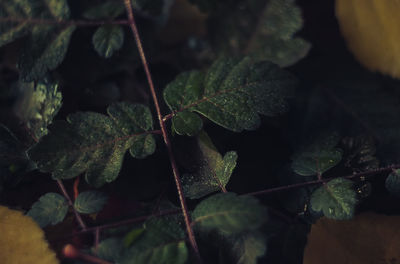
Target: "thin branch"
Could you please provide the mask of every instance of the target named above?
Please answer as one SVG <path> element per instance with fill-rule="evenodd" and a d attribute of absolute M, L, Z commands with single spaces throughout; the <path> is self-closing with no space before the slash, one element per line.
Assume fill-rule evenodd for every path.
<path fill-rule="evenodd" d="M 142 222 L 152 217 L 158 217 L 168 215 L 177 214 L 182 211 L 179 209 L 176 209 L 172 210 L 168 210 L 157 213 L 156 213 L 149 215 L 137 217 L 120 221 L 108 224 L 91 227 L 85 229 L 74 233 L 71 235 L 78 235 L 98 230 L 101 231 L 101 230 L 113 228 L 121 226 L 135 223 Z"/>
<path fill-rule="evenodd" d="M 83 26 L 81 27 L 87 26 L 91 26 L 112 25 L 110 24 L 117 25 L 129 25 L 129 20 L 92 20 L 94 21 L 88 20 L 66 20 L 46 19 L 26 18 L 6 17 L 0 17 L 0 23 L 8 22 L 12 22 L 32 24 L 54 25 L 79 26 Z"/>
<path fill-rule="evenodd" d="M 167 131 L 166 126 L 163 120 L 158 100 L 149 68 L 142 44 L 136 24 L 134 17 L 133 11 L 130 0 L 124 0 L 125 5 L 130 23 L 130 27 L 134 36 L 143 66 L 145 71 L 151 94 L 153 99 L 162 133 L 165 144 L 167 148 L 170 161 L 174 176 L 175 181 L 182 210 L 184 218 L 188 236 L 190 243 L 195 253 L 200 261 L 200 257 L 198 248 L 193 229 L 192 229 L 191 225 L 191 221 L 185 199 L 179 173 L 175 159 L 173 153 L 171 143 Z"/>
<path fill-rule="evenodd" d="M 283 191 L 314 185 L 322 184 L 337 178 L 339 177 L 330 177 L 332 178 L 328 178 L 311 181 L 299 183 L 271 188 L 264 190 L 248 193 L 242 195 L 250 195 L 254 196 L 268 194 Z M 399 164 L 395 165 L 392 165 L 387 167 L 381 168 L 376 169 L 364 172 L 357 173 L 341 177 L 343 178 L 350 179 L 359 177 L 363 177 L 377 174 L 386 172 L 390 172 L 394 169 L 399 169 L 400 165 Z"/>
<path fill-rule="evenodd" d="M 82 230 L 86 230 L 87 229 L 86 225 L 80 215 L 76 210 L 71 199 L 66 190 L 64 185 L 63 184 L 61 180 L 57 180 L 57 183 L 60 189 L 67 201 L 69 205 L 72 209 L 74 213 L 76 219 L 80 226 Z"/>

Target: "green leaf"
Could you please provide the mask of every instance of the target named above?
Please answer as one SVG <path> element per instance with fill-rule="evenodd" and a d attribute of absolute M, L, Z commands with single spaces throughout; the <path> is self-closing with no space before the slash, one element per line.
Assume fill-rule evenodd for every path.
<path fill-rule="evenodd" d="M 248 264 L 258 264 L 258 258 L 263 256 L 266 252 L 266 239 L 258 232 L 248 232 L 246 233 L 240 234 L 236 236 L 230 237 L 228 242 L 230 246 L 229 254 L 230 256 L 230 261 L 225 263 Z"/>
<path fill-rule="evenodd" d="M 391 173 L 389 175 L 386 179 L 385 184 L 386 187 L 389 192 L 394 195 L 399 196 L 400 196 L 400 169 L 396 169 L 398 170 L 395 170 Z"/>
<path fill-rule="evenodd" d="M 197 138 L 201 161 L 200 166 L 194 174 L 184 174 L 182 177 L 182 183 L 185 195 L 192 199 L 197 199 L 216 191 L 220 190 L 224 190 L 228 182 L 235 167 L 236 167 L 237 153 L 234 151 L 227 152 L 223 158 L 220 153 L 219 153 L 206 133 L 202 131 Z"/>
<path fill-rule="evenodd" d="M 26 43 L 25 47 L 21 54 L 18 66 L 21 75 L 21 79 L 27 82 L 40 79 L 50 70 L 54 70 L 63 60 L 66 54 L 72 34 L 76 27 L 74 26 L 35 26 L 32 31 L 32 36 Z"/>
<path fill-rule="evenodd" d="M 57 21 L 64 21 L 69 19 L 70 15 L 70 11 L 66 0 L 51 1 L 49 0 L 5 0 L 0 2 L 0 18 L 10 19 L 5 22 L 0 22 L 0 47 L 13 41 L 17 38 L 30 33 L 29 39 L 25 42 L 25 46 L 21 53 L 18 65 L 20 72 L 21 80 L 28 81 L 39 80 L 45 75 L 48 70 L 53 70 L 61 63 L 65 56 L 69 44 L 70 38 L 76 26 L 68 26 L 60 24 L 47 24 L 33 23 L 29 20 L 41 19 Z"/>
<path fill-rule="evenodd" d="M 29 1 L 27 6 L 23 1 L 7 0 L 0 1 L 0 18 L 20 18 L 20 20 L 15 22 L 11 21 L 5 22 L 0 22 L 0 47 L 7 44 L 24 35 L 29 32 L 30 26 L 29 22 L 25 20 L 33 15 L 34 10 L 30 6 Z"/>
<path fill-rule="evenodd" d="M 325 216 L 331 219 L 344 220 L 352 218 L 354 213 L 354 209 L 357 202 L 356 196 L 356 192 L 352 189 L 353 182 L 349 180 L 342 178 L 338 178 L 333 180 L 332 180 L 315 190 L 312 195 L 310 201 L 312 210 L 318 212 L 322 211 Z"/>
<path fill-rule="evenodd" d="M 124 40 L 124 33 L 122 27 L 118 25 L 105 25 L 107 26 L 102 26 L 97 29 L 93 36 L 92 42 L 97 53 L 101 56 L 106 58 L 110 58 L 114 52 L 118 50 L 122 47 Z"/>
<path fill-rule="evenodd" d="M 125 8 L 123 2 L 119 1 L 109 1 L 105 2 L 95 6 L 84 12 L 83 17 L 87 18 L 88 19 L 112 19 L 117 17 L 121 15 L 125 12 Z"/>
<path fill-rule="evenodd" d="M 27 215 L 33 218 L 42 228 L 48 225 L 54 225 L 58 223 L 63 221 L 68 211 L 68 203 L 64 197 L 56 193 L 47 193 L 39 198 L 39 201 L 35 202 L 32 206 L 30 210 L 28 211 Z"/>
<path fill-rule="evenodd" d="M 267 219 L 267 213 L 265 208 L 254 198 L 250 196 L 238 196 L 233 193 L 219 193 L 208 198 L 199 203 L 192 214 L 193 223 L 195 227 L 206 231 L 215 229 L 219 231 L 223 234 L 234 234 L 259 228 Z"/>
<path fill-rule="evenodd" d="M 217 51 L 233 55 L 245 54 L 251 56 L 256 60 L 269 60 L 283 67 L 292 65 L 301 59 L 306 56 L 311 46 L 308 42 L 301 38 L 294 36 L 303 26 L 303 22 L 300 8 L 297 7 L 294 0 L 279 0 L 261 1 L 251 0 L 244 3 L 239 2 L 231 3 L 219 4 L 219 8 L 212 13 L 210 27 L 214 37 L 214 41 Z M 228 6 L 230 11 L 227 15 L 225 11 Z"/>
<path fill-rule="evenodd" d="M 168 264 L 181 264 L 186 263 L 188 256 L 188 250 L 185 243 L 185 233 L 176 220 L 176 218 L 160 218 L 158 219 L 153 219 L 145 223 L 145 232 L 134 242 L 132 247 L 116 262 L 123 264 Z"/>
<path fill-rule="evenodd" d="M 137 228 L 132 230 L 124 236 L 123 243 L 125 247 L 129 247 L 133 244 L 132 243 L 136 241 L 145 230 L 142 228 Z"/>
<path fill-rule="evenodd" d="M 288 107 L 286 100 L 290 95 L 296 82 L 289 73 L 280 69 L 274 64 L 267 62 L 253 63 L 250 58 L 238 59 L 226 58 L 217 60 L 210 68 L 206 74 L 196 71 L 182 73 L 164 89 L 164 97 L 174 116 L 172 122 L 176 133 L 181 134 L 193 135 L 196 130 L 200 129 L 199 120 L 192 114 L 182 114 L 185 113 L 196 112 L 206 117 L 212 121 L 230 130 L 237 132 L 244 130 L 254 130 L 259 126 L 260 120 L 259 114 L 273 116 L 285 112 Z M 177 125 L 184 122 L 185 126 Z"/>
<path fill-rule="evenodd" d="M 59 85 L 56 83 L 52 83 L 46 80 L 37 83 L 33 82 L 27 83 L 20 82 L 20 87 L 23 91 L 23 93 L 14 107 L 14 111 L 21 121 L 26 124 L 26 125 L 33 137 L 37 140 L 48 133 L 47 127 L 52 123 L 53 119 L 56 115 L 61 107 L 62 103 L 62 96 L 58 89 Z"/>
<path fill-rule="evenodd" d="M 91 214 L 100 212 L 104 206 L 107 202 L 108 198 L 104 193 L 97 191 L 86 191 L 79 194 L 74 203 L 74 207 L 79 213 L 86 214 Z"/>
<path fill-rule="evenodd" d="M 138 158 L 143 158 L 153 153 L 155 147 L 140 148 L 148 143 L 137 143 L 137 141 L 144 141 L 149 142 L 148 137 L 153 137 L 148 133 L 153 127 L 153 120 L 149 109 L 145 106 L 136 104 L 122 103 L 117 103 L 108 108 L 108 116 L 92 112 L 79 112 L 68 116 L 67 121 L 56 121 L 50 129 L 50 133 L 41 139 L 39 143 L 29 150 L 29 155 L 31 159 L 37 162 L 39 169 L 43 172 L 51 172 L 54 179 L 66 179 L 75 177 L 86 171 L 85 177 L 87 182 L 96 187 L 101 187 L 105 182 L 110 182 L 116 179 L 120 170 L 125 152 L 131 148 L 130 152 L 132 155 L 139 154 Z M 150 144 L 155 144 L 152 140 Z"/>
<path fill-rule="evenodd" d="M 342 157 L 342 152 L 340 149 L 334 148 L 338 141 L 338 137 L 335 135 L 330 135 L 329 137 L 323 136 L 319 138 L 312 144 L 302 151 L 294 155 L 292 164 L 292 168 L 294 172 L 300 175 L 305 176 L 321 175 L 325 172 L 334 167 L 341 161 Z"/>
<path fill-rule="evenodd" d="M 110 261 L 114 261 L 115 262 L 120 256 L 124 247 L 123 248 L 123 244 L 122 239 L 114 237 L 113 237 L 102 240 L 99 244 L 97 250 L 94 248 L 91 249 L 92 253 L 96 255 L 100 258 L 104 260 Z"/>

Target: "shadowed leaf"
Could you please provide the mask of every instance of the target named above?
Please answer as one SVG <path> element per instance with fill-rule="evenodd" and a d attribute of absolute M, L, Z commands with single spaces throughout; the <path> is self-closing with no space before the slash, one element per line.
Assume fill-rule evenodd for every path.
<path fill-rule="evenodd" d="M 125 264 L 179 264 L 186 263 L 188 256 L 188 250 L 185 243 L 185 233 L 178 223 L 174 218 L 161 218 L 159 219 L 152 219 L 145 223 L 145 231 L 133 244 L 131 248 L 119 259 L 118 263 Z"/>
<path fill-rule="evenodd" d="M 101 192 L 97 191 L 86 191 L 79 194 L 74 203 L 74 206 L 76 210 L 80 213 L 86 214 L 90 214 L 97 213 L 102 210 L 102 209 L 107 202 L 108 199 L 106 195 Z"/>
<path fill-rule="evenodd" d="M 32 206 L 32 208 L 28 211 L 27 215 L 33 218 L 42 228 L 48 225 L 54 225 L 58 223 L 63 221 L 68 211 L 68 203 L 64 197 L 56 193 L 47 193 L 39 198 L 39 201 L 35 202 Z"/>
<path fill-rule="evenodd" d="M 72 178 L 86 171 L 85 177 L 87 182 L 97 187 L 116 179 L 120 170 L 125 152 L 129 149 L 132 155 L 138 154 L 137 158 L 143 158 L 153 153 L 155 149 L 155 141 L 148 138 L 153 136 L 148 133 L 153 127 L 153 120 L 149 109 L 142 105 L 123 103 L 117 103 L 108 108 L 108 116 L 92 112 L 79 112 L 68 116 L 67 121 L 56 121 L 50 129 L 51 132 L 29 151 L 29 155 L 33 160 L 37 162 L 39 169 L 43 172 L 51 172 L 54 179 L 63 179 Z"/>
<path fill-rule="evenodd" d="M 95 49 L 99 55 L 106 58 L 110 58 L 114 53 L 114 52 L 118 50 L 122 47 L 124 40 L 124 33 L 122 27 L 118 25 L 105 25 L 107 26 L 102 26 L 97 29 L 93 36 L 92 41 Z"/>
<path fill-rule="evenodd" d="M 352 188 L 353 182 L 349 180 L 341 178 L 336 179 L 332 180 L 315 190 L 312 195 L 310 201 L 312 210 L 318 212 L 322 211 L 325 216 L 331 219 L 341 220 L 350 219 L 353 217 L 355 206 L 357 202 L 356 195 L 355 191 Z"/>
<path fill-rule="evenodd" d="M 236 165 L 237 153 L 233 151 L 227 152 L 224 157 L 219 153 L 206 133 L 202 130 L 197 139 L 201 160 L 201 165 L 195 173 L 189 174 L 185 174 L 181 177 L 185 195 L 192 199 L 197 199 L 216 191 L 225 189 L 226 184 L 227 184 Z"/>
<path fill-rule="evenodd" d="M 211 230 L 217 230 L 223 234 L 229 235 L 230 234 L 237 234 L 245 231 L 254 230 L 260 227 L 267 219 L 267 213 L 265 208 L 254 198 L 250 196 L 238 196 L 233 193 L 221 193 L 212 196 L 199 203 L 193 212 L 192 217 L 193 223 L 197 229 L 206 231 Z"/>

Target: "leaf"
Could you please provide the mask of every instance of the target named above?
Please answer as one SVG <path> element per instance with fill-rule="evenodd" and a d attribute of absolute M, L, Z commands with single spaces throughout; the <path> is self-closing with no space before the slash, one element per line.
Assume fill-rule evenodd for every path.
<path fill-rule="evenodd" d="M 143 105 L 124 103 L 117 103 L 108 108 L 108 116 L 92 112 L 79 112 L 68 116 L 67 121 L 56 121 L 50 129 L 50 133 L 41 139 L 39 143 L 29 150 L 29 155 L 31 159 L 37 162 L 39 169 L 43 172 L 51 172 L 54 179 L 66 179 L 75 177 L 86 171 L 85 177 L 87 182 L 95 187 L 99 187 L 116 179 L 120 170 L 125 152 L 129 149 L 131 154 L 138 158 L 143 158 L 153 153 L 155 149 L 155 140 L 148 137 L 153 137 L 149 132 L 153 127 L 153 120 L 149 109 Z"/>
<path fill-rule="evenodd" d="M 105 25 L 107 26 L 102 26 L 97 29 L 93 36 L 92 41 L 95 49 L 99 55 L 106 58 L 110 58 L 114 52 L 118 50 L 122 47 L 124 40 L 124 33 L 122 27 L 118 25 Z"/>
<path fill-rule="evenodd" d="M 230 253 L 233 257 L 231 262 L 226 262 L 226 263 L 249 264 L 257 264 L 258 258 L 263 256 L 266 252 L 266 239 L 258 232 L 250 232 L 238 235 L 230 239 L 231 244 Z"/>
<path fill-rule="evenodd" d="M 315 190 L 312 195 L 310 201 L 312 210 L 318 212 L 322 211 L 325 216 L 331 219 L 342 220 L 351 219 L 354 213 L 354 209 L 357 202 L 356 195 L 355 191 L 352 189 L 353 183 L 352 181 L 342 178 L 338 178 L 333 180 L 332 180 Z"/>
<path fill-rule="evenodd" d="M 125 8 L 122 2 L 111 1 L 107 1 L 107 2 L 102 3 L 91 8 L 84 12 L 83 16 L 88 19 L 110 19 L 115 18 L 121 15 L 125 12 Z"/>
<path fill-rule="evenodd" d="M 312 225 L 311 231 L 308 236 L 308 242 L 304 254 L 304 264 L 317 264 L 324 263 L 328 264 L 347 263 L 357 264 L 374 263 L 395 263 L 400 258 L 400 254 L 398 248 L 400 247 L 399 230 L 400 216 L 390 216 L 375 214 L 377 213 L 367 212 L 355 216 L 354 220 L 346 221 L 338 221 L 322 218 Z"/>
<path fill-rule="evenodd" d="M 145 230 L 142 228 L 137 228 L 132 230 L 124 236 L 123 243 L 125 247 L 130 247 L 134 241 L 136 241 Z"/>
<path fill-rule="evenodd" d="M 338 20 L 341 32 L 346 42 L 349 49 L 360 63 L 372 71 L 378 71 L 396 78 L 400 78 L 400 52 L 397 48 L 397 43 L 400 41 L 398 13 L 400 10 L 398 3 L 391 1 L 382 1 L 336 0 L 336 16 Z"/>
<path fill-rule="evenodd" d="M 197 199 L 216 191 L 221 190 L 225 190 L 225 187 L 228 182 L 235 167 L 236 167 L 237 153 L 233 151 L 228 152 L 222 157 L 213 144 L 211 140 L 203 130 L 197 138 L 198 145 L 202 161 L 201 165 L 195 173 L 191 174 L 184 174 L 182 177 L 182 183 L 185 195 L 191 199 Z"/>
<path fill-rule="evenodd" d="M 62 62 L 66 54 L 69 44 L 70 39 L 76 27 L 74 26 L 66 26 L 62 27 L 58 26 L 35 26 L 32 31 L 32 37 L 26 42 L 25 47 L 22 52 L 18 64 L 22 80 L 27 82 L 41 79 L 48 71 L 53 70 Z"/>
<path fill-rule="evenodd" d="M 265 208 L 254 198 L 250 196 L 238 196 L 233 193 L 219 193 L 208 198 L 199 203 L 193 212 L 192 217 L 194 226 L 200 230 L 208 231 L 216 229 L 222 233 L 228 235 L 256 229 L 262 225 L 267 219 L 267 213 Z"/>
<path fill-rule="evenodd" d="M 293 171 L 298 174 L 304 176 L 311 176 L 320 174 L 321 175 L 330 169 L 334 167 L 341 161 L 342 157 L 342 152 L 340 149 L 334 148 L 338 141 L 337 135 L 331 135 L 329 136 L 322 136 L 318 139 L 315 142 L 299 153 L 295 154 L 293 158 L 292 167 Z"/>
<path fill-rule="evenodd" d="M 52 83 L 46 80 L 37 83 L 33 82 L 27 83 L 20 82 L 20 88 L 23 89 L 23 93 L 14 107 L 14 110 L 19 119 L 26 125 L 33 137 L 37 140 L 48 133 L 47 127 L 52 123 L 53 119 L 56 115 L 61 107 L 62 103 L 62 97 L 58 83 Z"/>
<path fill-rule="evenodd" d="M 0 18 L 4 18 L 6 22 L 0 22 L 0 47 L 13 41 L 18 38 L 30 33 L 29 38 L 25 43 L 25 47 L 20 53 L 20 57 L 18 65 L 21 79 L 27 81 L 39 80 L 46 74 L 48 70 L 53 70 L 62 62 L 66 53 L 72 33 L 75 29 L 75 26 L 71 26 L 59 24 L 32 23 L 30 20 L 38 19 L 43 20 L 64 21 L 69 19 L 70 15 L 70 11 L 66 0 L 53 1 L 43 0 L 27 0 L 23 1 L 13 0 L 5 0 L 0 3 Z"/>
<path fill-rule="evenodd" d="M 39 198 L 39 200 L 33 204 L 31 208 L 28 212 L 27 215 L 33 218 L 42 228 L 48 225 L 54 225 L 58 223 L 63 221 L 68 211 L 68 203 L 64 197 L 56 193 L 47 193 Z"/>
<path fill-rule="evenodd" d="M 268 62 L 253 63 L 250 58 L 238 59 L 227 58 L 217 60 L 210 68 L 206 74 L 196 71 L 182 73 L 164 89 L 164 98 L 172 112 L 173 129 L 179 134 L 185 134 L 191 136 L 201 128 L 199 118 L 189 112 L 196 112 L 206 117 L 217 124 L 235 132 L 240 132 L 244 130 L 254 130 L 259 126 L 260 120 L 258 114 L 273 116 L 285 112 L 288 107 L 286 100 L 289 96 L 295 84 L 295 80 L 291 75 Z M 184 122 L 185 126 L 179 125 Z"/>
<path fill-rule="evenodd" d="M 125 264 L 131 263 L 138 264 L 181 264 L 186 263 L 188 256 L 188 250 L 185 243 L 185 233 L 183 230 L 175 220 L 175 218 L 161 218 L 149 220 L 145 225 L 145 231 L 139 239 L 134 242 L 132 247 L 128 251 L 128 252 L 119 259 L 118 263 Z"/>
<path fill-rule="evenodd" d="M 156 17 L 162 21 L 165 21 L 168 17 L 169 11 L 174 1 L 170 0 L 131 0 L 132 6 L 135 10 L 139 10 L 143 12 L 145 14 L 150 15 L 154 17 Z"/>
<path fill-rule="evenodd" d="M 54 252 L 49 247 L 42 230 L 31 218 L 24 215 L 20 212 L 0 205 L 0 263 L 8 264 L 15 263 L 31 263 L 54 264 L 59 263 Z"/>
<path fill-rule="evenodd" d="M 395 170 L 391 173 L 389 175 L 386 179 L 385 184 L 386 187 L 389 192 L 394 195 L 399 196 L 400 196 L 400 169 L 396 169 L 398 170 Z"/>
<path fill-rule="evenodd" d="M 248 55 L 259 61 L 267 60 L 276 63 L 282 67 L 286 67 L 294 64 L 301 59 L 306 56 L 311 47 L 310 43 L 299 37 L 294 36 L 303 27 L 303 21 L 300 8 L 297 7 L 294 0 L 281 0 L 259 1 L 250 0 L 243 3 L 239 1 L 232 3 L 225 2 L 218 7 L 211 17 L 210 30 L 213 34 L 213 43 L 217 51 L 231 55 Z M 230 12 L 227 14 L 225 10 L 229 6 Z"/>
<path fill-rule="evenodd" d="M 114 261 L 114 262 L 119 258 L 121 253 L 123 249 L 123 243 L 121 239 L 116 237 L 112 237 L 102 240 L 99 244 L 97 250 L 94 248 L 91 249 L 92 252 L 100 258 L 104 260 L 110 261 Z"/>
<path fill-rule="evenodd" d="M 74 203 L 74 207 L 79 213 L 86 214 L 91 214 L 100 212 L 108 200 L 108 198 L 104 193 L 97 191 L 86 191 L 79 194 Z"/>

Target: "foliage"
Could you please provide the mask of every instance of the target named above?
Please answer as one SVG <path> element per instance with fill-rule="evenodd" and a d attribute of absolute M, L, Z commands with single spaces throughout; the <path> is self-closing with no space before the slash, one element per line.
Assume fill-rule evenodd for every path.
<path fill-rule="evenodd" d="M 225 188 L 236 165 L 237 155 L 236 151 L 231 151 L 222 156 L 216 149 L 208 135 L 203 130 L 197 137 L 198 146 L 201 158 L 201 163 L 194 174 L 184 174 L 182 177 L 183 188 L 186 196 L 192 199 L 196 199 Z"/>
<path fill-rule="evenodd" d="M 68 204 L 64 197 L 59 194 L 55 193 L 47 193 L 39 198 L 39 201 L 35 202 L 32 206 L 32 208 L 28 211 L 27 215 L 31 217 L 38 223 L 40 227 L 44 227 L 48 225 L 54 225 L 58 223 L 63 221 L 67 213 L 68 209 Z"/>
<path fill-rule="evenodd" d="M 327 222 L 356 218 L 364 209 L 397 214 L 394 200 L 399 194 L 400 147 L 398 122 L 400 95 L 397 81 L 369 73 L 350 60 L 347 52 L 340 49 L 341 41 L 328 45 L 323 37 L 325 32 L 334 35 L 329 27 L 315 31 L 319 23 L 308 13 L 317 3 L 308 4 L 293 0 L 224 0 L 220 1 L 178 0 L 85 1 L 55 0 L 4 0 L 0 7 L 0 203 L 22 209 L 45 230 L 51 245 L 57 252 L 67 244 L 64 256 L 75 259 L 70 263 L 96 262 L 129 263 L 269 263 L 301 263 L 308 234 L 311 228 L 305 262 L 316 230 Z M 0 226 L 0 248 L 5 246 L 1 239 L 12 240 L 25 255 L 43 253 L 55 263 L 55 254 L 49 253 L 41 232 L 31 235 L 32 220 L 18 212 L 12 213 L 23 219 Z M 352 5 L 337 0 L 337 15 L 345 38 L 354 30 L 343 21 L 351 21 L 340 5 Z M 340 241 L 340 231 L 369 234 L 370 224 L 362 230 L 354 224 L 349 227 L 339 221 L 338 233 L 329 242 Z M 367 35 L 380 40 L 373 31 L 352 33 L 349 47 Z M 396 74 L 393 66 L 384 54 L 385 70 L 368 64 L 369 68 Z M 379 3 L 378 18 L 387 12 L 395 25 L 394 9 L 380 13 L 389 6 Z M 381 24 L 372 19 L 361 26 L 374 29 Z M 7 234 L 18 227 L 16 240 L 2 234 Z M 7 256 L 0 251 L 0 257 L 16 257 L 13 248 Z M 9 221 L 2 213 L 0 205 L 0 221 Z M 362 5 L 360 13 L 373 12 Z M 27 242 L 39 249 L 18 245 Z M 308 55 L 312 42 L 314 50 Z"/>
<path fill-rule="evenodd" d="M 326 217 L 333 219 L 341 220 L 350 219 L 353 217 L 355 204 L 356 204 L 356 196 L 355 191 L 351 188 L 353 184 L 350 180 L 348 180 L 341 178 L 337 178 L 327 183 L 320 187 L 312 194 L 311 199 L 311 208 L 315 211 L 322 211 Z"/>
<path fill-rule="evenodd" d="M 133 157 L 139 158 L 143 158 L 153 153 L 155 148 L 155 141 L 152 135 L 148 133 L 152 128 L 153 124 L 152 117 L 149 109 L 142 105 L 134 105 L 126 103 L 120 103 L 112 105 L 108 109 L 108 116 L 92 112 L 80 112 L 68 116 L 67 121 L 58 121 L 53 124 L 51 133 L 42 139 L 39 144 L 35 145 L 29 152 L 31 159 L 35 161 L 42 172 L 52 172 L 53 178 L 58 179 L 66 179 L 75 177 L 86 171 L 85 177 L 86 181 L 94 186 L 99 187 L 108 182 L 114 181 L 117 177 L 120 170 L 125 152 L 128 150 Z"/>
<path fill-rule="evenodd" d="M 106 203 L 107 201 L 107 196 L 104 194 L 100 192 L 96 191 L 87 191 L 80 193 L 76 198 L 74 204 L 74 208 L 80 213 L 87 214 L 91 214 L 100 212 Z"/>
<path fill-rule="evenodd" d="M 210 68 L 206 74 L 196 71 L 189 72 L 180 74 L 173 82 L 168 85 L 164 91 L 164 97 L 173 114 L 172 123 L 173 130 L 180 135 L 194 136 L 202 127 L 202 120 L 194 112 L 201 114 L 219 125 L 236 132 L 244 130 L 254 130 L 259 126 L 260 120 L 258 114 L 273 116 L 285 112 L 287 108 L 286 98 L 290 96 L 295 80 L 287 73 L 281 70 L 275 65 L 269 62 L 254 63 L 250 58 L 238 59 L 226 59 L 218 59 Z"/>

